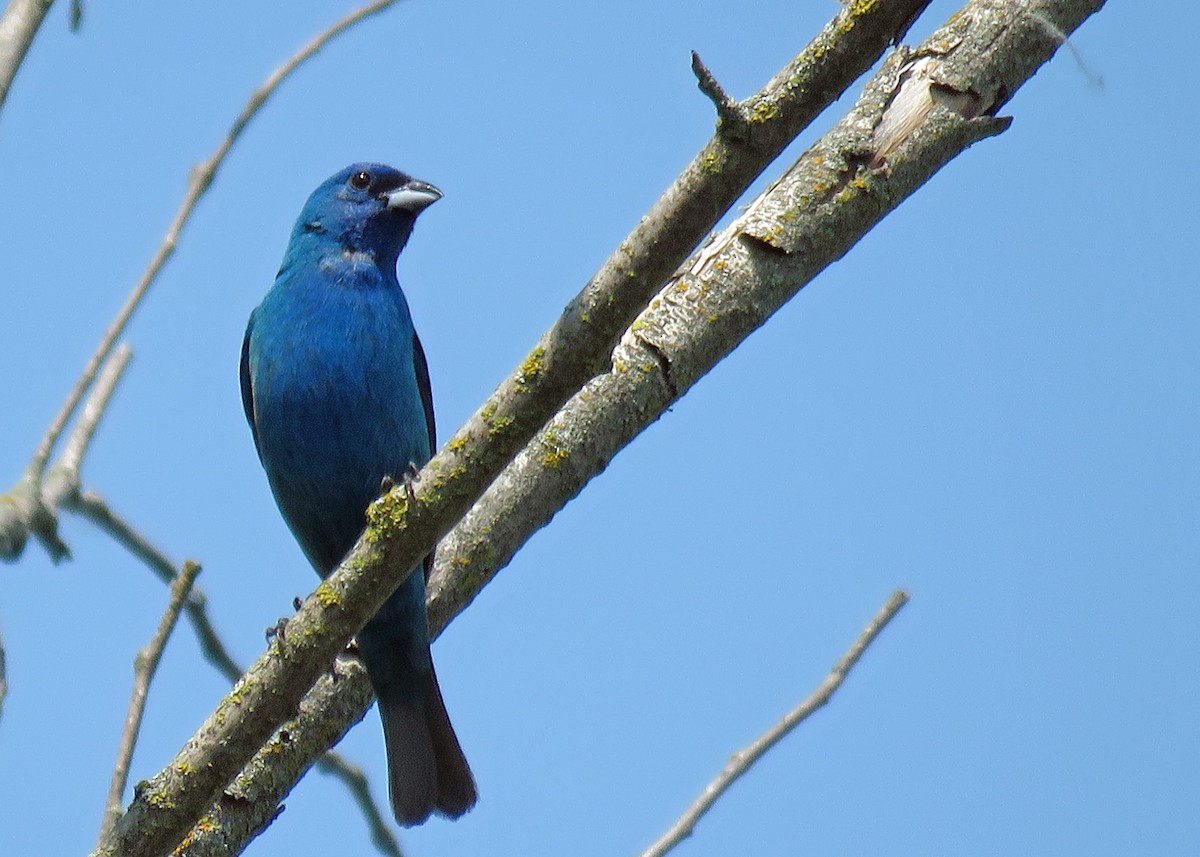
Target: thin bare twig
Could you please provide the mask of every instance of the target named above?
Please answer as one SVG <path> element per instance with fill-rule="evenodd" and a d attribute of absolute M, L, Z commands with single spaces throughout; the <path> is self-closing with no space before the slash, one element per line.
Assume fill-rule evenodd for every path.
<path fill-rule="evenodd" d="M 167 585 L 174 585 L 180 573 L 169 559 L 127 522 L 113 511 L 105 501 L 95 493 L 88 490 L 66 505 L 73 511 L 95 524 L 144 563 Z M 381 853 L 393 857 L 402 857 L 400 846 L 371 795 L 367 778 L 360 768 L 346 761 L 337 751 L 330 750 L 316 763 L 322 772 L 342 781 L 362 813 L 373 842 Z M 197 637 L 203 656 L 231 683 L 240 677 L 244 669 L 231 655 L 212 622 L 208 612 L 206 595 L 199 587 L 192 586 L 185 601 L 184 610 Z"/>
<path fill-rule="evenodd" d="M 114 393 L 132 357 L 132 349 L 124 343 L 117 348 L 106 362 L 75 426 L 57 462 L 51 469 L 43 483 L 42 502 L 53 513 L 79 496 L 82 479 L 81 474 L 82 463 Z"/>
<path fill-rule="evenodd" d="M 171 585 L 179 574 L 176 566 L 129 523 L 111 509 L 105 500 L 95 492 L 86 491 L 64 505 L 95 525 L 149 567 L 164 584 Z M 201 590 L 194 588 L 189 594 L 184 608 L 200 643 L 205 658 L 232 682 L 241 674 L 242 668 L 231 656 L 213 626 L 207 610 L 207 598 Z"/>
<path fill-rule="evenodd" d="M 398 841 L 380 811 L 370 791 L 369 781 L 362 768 L 348 762 L 338 752 L 329 750 L 317 761 L 316 766 L 321 772 L 341 780 L 347 788 L 367 821 L 373 843 L 380 852 L 391 857 L 403 857 Z"/>
<path fill-rule="evenodd" d="M 9 505 L 0 508 L 0 556 L 11 558 L 19 554 L 29 534 L 33 534 L 43 544 L 54 561 L 69 557 L 69 550 L 58 534 L 57 520 L 60 506 L 67 505 L 79 496 L 82 460 L 132 355 L 128 346 L 123 344 L 106 361 L 97 383 L 86 403 L 83 414 L 71 436 L 62 455 L 45 480 L 27 473 L 7 496 Z"/>
<path fill-rule="evenodd" d="M 749 110 L 728 94 L 702 60 L 698 52 L 694 50 L 691 53 L 691 66 L 698 83 L 698 87 L 713 103 L 717 111 L 720 122 L 720 130 L 735 139 L 744 139 L 749 132 L 750 122 Z"/>
<path fill-rule="evenodd" d="M 135 660 L 135 673 L 130 703 L 121 739 L 98 838 L 103 840 L 115 825 L 121 814 L 122 798 L 128 780 L 129 766 L 139 733 L 150 685 L 159 664 L 167 642 L 176 625 L 190 590 L 201 568 L 197 563 L 185 561 L 180 573 L 171 586 L 168 605 L 149 644 L 139 652 Z"/>
<path fill-rule="evenodd" d="M 190 170 L 185 196 L 161 243 L 143 274 L 110 324 L 60 410 L 37 447 L 22 481 L 36 487 L 40 482 L 54 448 L 84 395 L 94 381 L 101 366 L 161 271 L 176 249 L 179 237 L 199 201 L 212 184 L 218 170 L 246 127 L 285 80 L 300 66 L 338 35 L 361 21 L 394 5 L 399 0 L 376 0 L 354 11 L 324 31 L 272 73 L 263 84 L 253 92 L 213 154 Z M 31 517 L 44 510 L 30 509 L 25 512 Z M 50 539 L 52 547 L 59 547 Z"/>
<path fill-rule="evenodd" d="M 842 656 L 816 690 L 752 743 L 733 755 L 722 772 L 707 785 L 701 794 L 659 840 L 642 853 L 641 857 L 662 857 L 690 835 L 698 822 L 736 781 L 746 774 L 754 764 L 806 719 L 829 702 L 866 650 L 909 600 L 909 595 L 902 590 L 896 590 L 851 646 Z"/>
<path fill-rule="evenodd" d="M 17 513 L 6 515 L 0 534 L 0 555 L 13 558 L 20 553 L 29 532 L 36 534 L 56 561 L 69 555 L 67 547 L 58 536 L 56 514 L 61 505 L 92 521 L 145 563 L 165 582 L 175 586 L 181 578 L 173 563 L 93 492 L 81 492 L 80 466 L 99 421 L 131 354 L 125 345 L 109 358 L 115 343 L 176 248 L 181 233 L 199 201 L 212 184 L 217 171 L 251 120 L 292 73 L 344 31 L 395 4 L 398 0 L 375 0 L 348 14 L 313 39 L 277 69 L 251 95 L 213 154 L 190 170 L 186 195 L 151 261 L 107 330 L 36 450 L 20 484 L 5 498 Z M 377 847 L 385 854 L 400 855 L 399 846 L 370 797 L 363 773 L 332 751 L 320 762 L 324 771 L 343 780 L 361 807 Z M 189 589 L 183 603 L 207 659 L 232 682 L 243 672 L 229 653 L 208 617 L 206 597 L 199 590 Z M 7 56 L 10 16 L 16 11 L 41 10 L 36 19 L 21 18 L 24 43 L 6 79 L 0 67 L 0 104 L 35 31 L 50 4 L 49 0 L 13 1 L 0 21 L 0 66 Z M 83 397 L 95 382 L 94 389 L 60 459 L 46 476 L 50 456 Z M 72 5 L 72 28 L 77 27 L 81 3 Z M 0 704 L 3 700 L 3 653 L 0 649 Z"/>

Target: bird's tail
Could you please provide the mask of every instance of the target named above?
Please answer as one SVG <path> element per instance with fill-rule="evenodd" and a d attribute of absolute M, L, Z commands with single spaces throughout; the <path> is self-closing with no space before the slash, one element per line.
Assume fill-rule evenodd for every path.
<path fill-rule="evenodd" d="M 380 697 L 379 701 L 388 759 L 390 796 L 395 817 L 404 827 L 420 824 L 435 812 L 450 818 L 457 818 L 473 807 L 478 797 L 473 777 L 449 719 L 435 674 L 431 668 L 423 693 L 401 699 Z"/>

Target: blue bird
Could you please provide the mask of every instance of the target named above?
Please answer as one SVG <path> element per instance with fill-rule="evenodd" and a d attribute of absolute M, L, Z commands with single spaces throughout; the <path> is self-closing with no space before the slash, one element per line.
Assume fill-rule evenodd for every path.
<path fill-rule="evenodd" d="M 355 543 L 366 525 L 365 512 L 386 481 L 401 481 L 412 466 L 426 463 L 435 449 L 435 429 L 428 367 L 395 271 L 397 260 L 421 211 L 442 197 L 439 189 L 382 164 L 359 162 L 332 176 L 313 192 L 297 220 L 274 285 L 250 317 L 242 349 L 240 371 L 243 403 L 257 450 L 280 511 L 313 567 L 323 577 L 333 571 Z M 432 558 L 426 558 L 424 573 L 415 570 L 357 636 L 357 647 L 377 695 L 387 750 L 391 804 L 399 824 L 418 825 L 435 812 L 454 819 L 473 807 L 478 793 L 445 708 L 430 657 L 424 586 Z"/>

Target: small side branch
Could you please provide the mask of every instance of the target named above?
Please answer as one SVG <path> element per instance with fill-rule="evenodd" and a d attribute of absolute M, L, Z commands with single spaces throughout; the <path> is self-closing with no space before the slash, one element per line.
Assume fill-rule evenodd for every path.
<path fill-rule="evenodd" d="M 691 53 L 691 66 L 698 82 L 698 87 L 713 103 L 718 114 L 720 132 L 740 141 L 748 136 L 750 121 L 748 108 L 729 96 L 694 49 Z"/>
<path fill-rule="evenodd" d="M 316 766 L 322 773 L 332 776 L 342 781 L 362 813 L 369 829 L 372 841 L 379 852 L 390 857 L 404 857 L 396 838 L 371 794 L 368 779 L 360 767 L 349 763 L 338 753 L 332 750 L 327 752 L 317 761 Z"/>
<path fill-rule="evenodd" d="M 29 536 L 33 536 L 40 541 L 55 562 L 69 558 L 69 548 L 58 535 L 58 514 L 60 506 L 68 505 L 79 496 L 82 461 L 131 357 L 129 346 L 122 345 L 106 361 L 98 381 L 58 462 L 44 481 L 40 470 L 35 472 L 31 466 L 19 482 L 7 494 L 0 496 L 0 559 L 14 559 L 20 555 Z"/>
<path fill-rule="evenodd" d="M 287 78 L 335 37 L 360 22 L 394 5 L 398 0 L 374 0 L 342 18 L 319 35 L 271 74 L 263 84 L 253 92 L 213 154 L 190 170 L 185 196 L 163 239 L 143 274 L 108 327 L 70 393 L 36 449 L 20 486 L 9 493 L 15 496 L 23 485 L 39 492 L 41 481 L 55 446 L 116 343 L 168 260 L 172 257 L 181 234 L 200 200 L 212 184 L 218 170 L 246 127 Z M 7 531 L 10 522 L 0 515 L 0 556 L 15 558 L 25 542 L 17 543 Z M 52 556 L 61 547 L 58 556 L 65 556 L 65 546 L 51 541 Z M 36 1 L 15 5 L 49 6 Z M 0 85 L 4 81 L 0 69 Z"/>
<path fill-rule="evenodd" d="M 182 574 L 166 556 L 130 524 L 114 512 L 104 499 L 89 490 L 67 505 L 73 512 L 90 521 L 148 566 L 162 582 L 174 588 Z M 365 775 L 360 768 L 349 763 L 336 751 L 330 750 L 316 762 L 322 772 L 342 781 L 362 813 L 373 842 L 380 853 L 392 857 L 403 857 L 399 845 L 373 798 Z M 204 657 L 231 683 L 236 682 L 244 670 L 234 659 L 211 621 L 205 594 L 194 585 L 189 588 L 183 607 L 196 635 Z"/>
<path fill-rule="evenodd" d="M 155 674 L 167 642 L 176 625 L 200 568 L 195 562 L 185 561 L 182 570 L 171 586 L 168 606 L 150 643 L 139 652 L 135 660 L 135 674 L 129 709 L 126 717 L 99 835 L 100 841 L 110 834 L 121 814 L 123 794 L 128 780 L 129 766 L 139 734 L 150 684 Z"/>
<path fill-rule="evenodd" d="M 699 821 L 737 780 L 746 774 L 754 764 L 811 715 L 827 704 L 867 649 L 909 600 L 909 594 L 897 589 L 838 662 L 815 691 L 751 744 L 734 754 L 722 772 L 707 785 L 701 794 L 662 837 L 643 853 L 640 857 L 662 857 L 690 835 Z"/>

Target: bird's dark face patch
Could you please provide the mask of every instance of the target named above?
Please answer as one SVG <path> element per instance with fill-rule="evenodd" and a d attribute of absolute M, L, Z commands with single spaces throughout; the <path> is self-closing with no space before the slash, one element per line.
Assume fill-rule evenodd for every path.
<path fill-rule="evenodd" d="M 423 207 L 419 193 L 415 204 L 397 205 L 401 200 L 395 194 L 411 184 L 416 188 L 432 187 L 413 179 L 407 174 L 381 163 L 363 162 L 350 165 L 328 179 L 311 195 L 304 208 L 297 228 L 301 233 L 326 234 L 333 237 L 345 251 L 370 253 L 383 265 L 393 263 L 410 234 L 415 220 Z"/>

